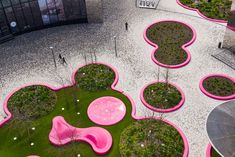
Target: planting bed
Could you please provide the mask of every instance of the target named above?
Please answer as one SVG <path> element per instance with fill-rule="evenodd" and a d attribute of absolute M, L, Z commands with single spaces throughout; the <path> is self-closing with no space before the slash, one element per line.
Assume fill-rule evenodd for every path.
<path fill-rule="evenodd" d="M 144 104 L 146 106 L 151 109 L 155 111 L 162 112 L 168 112 L 173 111 L 181 107 L 183 104 L 185 100 L 184 94 L 183 93 L 181 89 L 170 83 L 162 82 L 154 82 L 145 86 L 142 90 L 140 96 L 141 100 Z"/>
<path fill-rule="evenodd" d="M 188 9 L 195 9 L 197 10 L 199 14 L 208 19 L 217 22 L 226 22 L 226 20 L 228 20 L 230 13 L 231 6 L 232 2 L 231 0 L 211 0 L 211 2 L 208 2 L 204 0 L 200 0 L 197 2 L 193 0 L 177 0 L 180 5 Z"/>
<path fill-rule="evenodd" d="M 152 56 L 153 61 L 161 66 L 171 68 L 177 68 L 186 65 L 190 60 L 190 53 L 184 48 L 186 47 L 193 43 L 194 39 L 195 41 L 196 36 L 195 32 L 191 27 L 184 23 L 176 21 L 159 21 L 149 26 L 145 31 L 145 32 L 144 36 L 146 41 L 151 45 L 156 47 L 156 48 L 153 53 Z"/>
<path fill-rule="evenodd" d="M 138 121 L 133 123 L 129 126 L 122 132 L 121 137 L 120 148 L 121 156 L 130 157 L 130 156 L 151 157 L 165 157 L 169 156 L 180 157 L 184 154 L 182 154 L 184 147 L 183 141 L 180 135 L 175 128 L 161 121 L 158 121 L 150 119 L 147 119 L 145 120 Z M 168 146 L 171 145 L 171 147 Z"/>
<path fill-rule="evenodd" d="M 217 99 L 226 100 L 235 98 L 235 79 L 228 76 L 223 75 L 219 74 L 215 74 L 214 76 L 213 74 L 208 76 L 207 76 L 202 79 L 200 83 L 200 88 L 204 94 L 205 94 L 210 97 Z"/>
<path fill-rule="evenodd" d="M 59 157 L 88 156 L 90 157 L 103 155 L 108 156 L 125 156 L 125 154 L 120 154 L 120 148 L 123 150 L 120 140 L 120 136 L 124 134 L 126 130 L 122 133 L 125 128 L 130 128 L 131 126 L 139 123 L 143 126 L 145 130 L 153 127 L 154 134 L 154 138 L 158 140 L 161 147 L 154 149 L 151 144 L 148 148 L 164 156 L 168 153 L 175 153 L 176 156 L 182 156 L 186 157 L 188 154 L 188 143 L 182 131 L 169 122 L 164 121 L 157 119 L 148 120 L 152 124 L 147 126 L 147 120 L 143 121 L 139 118 L 135 116 L 135 107 L 131 99 L 120 91 L 113 89 L 118 79 L 117 71 L 106 65 L 98 63 L 84 66 L 78 69 L 73 78 L 74 85 L 69 87 L 55 88 L 43 85 L 35 85 L 23 87 L 15 91 L 7 97 L 4 103 L 4 109 L 8 116 L 4 121 L 0 123 L 0 156 L 9 157 L 23 157 L 35 155 L 42 157 Z M 88 109 L 91 105 L 95 112 L 101 112 L 98 116 L 104 117 L 112 113 L 116 114 L 120 113 L 120 117 L 113 119 L 109 117 L 113 123 L 107 124 L 107 120 L 96 116 L 94 120 L 89 116 Z M 96 110 L 99 104 L 104 106 L 105 110 Z M 35 109 L 41 114 L 36 114 Z M 99 124 L 97 120 L 103 120 Z M 112 104 L 115 104 L 112 110 Z M 139 153 L 146 153 L 144 151 Z M 89 119 L 91 118 L 94 122 Z"/>

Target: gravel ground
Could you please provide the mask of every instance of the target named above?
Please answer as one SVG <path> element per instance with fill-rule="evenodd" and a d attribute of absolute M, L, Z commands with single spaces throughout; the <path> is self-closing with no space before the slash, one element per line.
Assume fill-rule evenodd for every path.
<path fill-rule="evenodd" d="M 139 97 L 140 91 L 143 86 L 151 81 L 156 80 L 157 76 L 157 65 L 153 63 L 150 57 L 153 48 L 144 41 L 143 34 L 144 29 L 151 23 L 158 20 L 178 20 L 189 24 L 194 27 L 197 33 L 197 40 L 188 49 L 190 50 L 192 57 L 191 61 L 187 66 L 177 69 L 170 70 L 170 82 L 179 85 L 186 95 L 186 101 L 182 108 L 177 111 L 162 115 L 167 119 L 171 121 L 181 128 L 185 134 L 189 142 L 190 150 L 189 157 L 200 157 L 205 156 L 208 140 L 205 125 L 207 116 L 212 109 L 223 102 L 211 99 L 201 93 L 199 87 L 199 80 L 204 76 L 210 73 L 222 73 L 235 77 L 235 72 L 230 68 L 212 57 L 211 54 L 216 54 L 221 51 L 217 46 L 218 42 L 223 40 L 223 36 L 225 29 L 224 25 L 208 21 L 199 17 L 196 12 L 190 11 L 178 6 L 175 0 L 161 0 L 157 10 L 145 9 L 136 8 L 134 0 L 103 0 L 104 4 L 104 24 L 85 24 L 62 26 L 33 32 L 18 36 L 12 41 L 0 45 L 0 86 L 0 103 L 3 104 L 4 99 L 12 90 L 25 84 L 45 83 L 55 86 L 60 86 L 64 84 L 70 84 L 70 77 L 77 66 L 85 63 L 83 56 L 86 54 L 88 60 L 91 60 L 90 54 L 95 51 L 97 56 L 97 60 L 103 62 L 112 64 L 118 70 L 120 78 L 117 88 L 123 90 L 131 96 L 136 104 L 138 115 L 150 115 L 153 113 L 142 104 Z M 54 46 L 54 52 L 57 58 L 60 52 L 65 57 L 69 65 L 64 67 L 57 61 L 57 69 L 54 68 L 53 59 L 49 47 Z M 118 57 L 115 57 L 114 44 L 114 36 L 117 36 L 117 47 Z M 161 79 L 164 79 L 165 68 L 161 68 Z M 125 31 L 125 22 L 129 22 L 129 31 Z M 1 120 L 4 115 L 1 109 Z M 159 114 L 155 113 L 156 117 Z"/>

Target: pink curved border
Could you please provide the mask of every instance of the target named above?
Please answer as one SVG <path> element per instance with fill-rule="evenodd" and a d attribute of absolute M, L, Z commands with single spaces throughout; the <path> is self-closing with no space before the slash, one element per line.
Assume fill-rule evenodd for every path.
<path fill-rule="evenodd" d="M 212 148 L 211 144 L 208 144 L 207 147 L 206 153 L 206 157 L 211 157 L 211 152 Z"/>
<path fill-rule="evenodd" d="M 189 10 L 196 11 L 199 15 L 205 19 L 213 22 L 222 23 L 226 23 L 229 21 L 224 20 L 214 19 L 207 17 L 201 13 L 198 9 L 189 7 L 181 3 L 180 0 L 176 0 L 176 1 L 180 6 Z"/>
<path fill-rule="evenodd" d="M 223 100 L 228 100 L 233 99 L 235 98 L 235 94 L 234 94 L 230 96 L 224 96 L 226 97 L 218 96 L 214 95 L 206 91 L 204 87 L 203 86 L 203 81 L 208 78 L 211 77 L 217 76 L 219 77 L 223 77 L 228 79 L 234 82 L 235 82 L 235 79 L 229 76 L 222 74 L 210 74 L 204 77 L 200 80 L 199 87 L 202 92 L 209 97 L 214 98 L 212 99 Z"/>
<path fill-rule="evenodd" d="M 172 112 L 179 109 L 184 103 L 185 101 L 185 95 L 183 91 L 179 88 L 180 87 L 176 85 L 168 82 L 168 84 L 172 85 L 173 86 L 180 92 L 181 96 L 182 97 L 180 102 L 175 106 L 167 109 L 163 109 L 154 107 L 146 102 L 144 98 L 144 90 L 149 86 L 156 83 L 160 82 L 167 83 L 164 81 L 152 81 L 152 82 L 144 86 L 141 90 L 140 94 L 140 98 L 143 104 L 150 109 L 156 112 L 161 112 L 165 113 L 168 112 Z"/>
<path fill-rule="evenodd" d="M 155 48 L 152 53 L 151 55 L 151 59 L 157 64 L 163 67 L 170 68 L 178 68 L 182 67 L 186 65 L 190 62 L 191 58 L 191 56 L 190 52 L 185 48 L 191 45 L 196 39 L 196 33 L 195 29 L 191 26 L 185 23 L 179 21 L 173 20 L 161 20 L 163 21 L 158 21 L 151 24 L 147 27 L 145 28 L 144 33 L 144 38 L 146 42 Z M 193 36 L 191 40 L 185 44 L 181 46 L 183 50 L 187 53 L 187 58 L 183 63 L 175 65 L 170 65 L 164 64 L 156 60 L 154 56 L 158 49 L 158 45 L 154 43 L 147 38 L 147 32 L 148 28 L 149 28 L 153 25 L 158 24 L 156 23 L 160 23 L 161 22 L 176 22 L 184 25 L 188 27 L 192 30 L 193 34 Z"/>
<path fill-rule="evenodd" d="M 7 118 L 0 122 L 0 128 L 12 118 L 12 114 L 9 111 L 7 107 L 7 103 L 10 97 L 17 91 L 25 87 L 33 85 L 40 85 L 45 86 L 51 89 L 56 91 L 65 88 L 70 87 L 76 83 L 75 80 L 75 76 L 79 68 L 86 66 L 87 64 L 86 65 L 78 66 L 78 68 L 73 72 L 72 77 L 71 79 L 73 84 L 69 86 L 64 86 L 57 88 L 44 84 L 33 84 L 25 85 L 19 88 L 18 88 L 9 94 L 4 101 L 4 111 L 7 115 Z M 101 64 L 105 65 L 109 67 L 114 71 L 115 75 L 115 79 L 112 85 L 111 84 L 111 89 L 112 89 L 126 96 L 129 100 L 132 106 L 132 112 L 131 114 L 133 118 L 133 119 L 137 120 L 148 119 L 150 118 L 136 116 L 136 106 L 133 100 L 128 94 L 121 90 L 115 88 L 116 84 L 118 83 L 119 77 L 117 70 L 111 65 L 100 62 L 89 63 L 91 64 Z M 189 150 L 189 146 L 188 141 L 186 137 L 181 129 L 171 122 L 167 120 L 163 119 L 159 117 L 154 117 L 154 119 L 159 120 L 161 120 L 166 123 L 170 125 L 176 129 L 178 131 L 182 138 L 184 143 L 184 151 L 182 157 L 188 157 Z M 31 155 L 27 157 L 37 157 L 39 156 Z"/>

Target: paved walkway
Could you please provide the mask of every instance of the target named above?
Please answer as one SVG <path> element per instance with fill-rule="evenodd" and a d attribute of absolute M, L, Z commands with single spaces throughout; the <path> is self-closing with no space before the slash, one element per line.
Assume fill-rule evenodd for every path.
<path fill-rule="evenodd" d="M 157 65 L 153 63 L 150 57 L 153 48 L 144 41 L 143 34 L 144 29 L 152 22 L 158 20 L 170 19 L 182 21 L 189 24 L 195 28 L 197 33 L 197 38 L 193 45 L 188 48 L 191 52 L 192 58 L 191 62 L 186 66 L 180 69 L 170 70 L 170 81 L 180 86 L 185 93 L 186 97 L 186 101 L 182 108 L 175 112 L 163 115 L 182 129 L 188 139 L 190 148 L 189 157 L 201 157 L 205 156 L 208 141 L 205 126 L 207 115 L 215 106 L 219 105 L 222 101 L 213 100 L 202 94 L 199 89 L 199 80 L 204 76 L 210 73 L 223 73 L 235 77 L 235 73 L 232 69 L 210 56 L 221 51 L 217 46 L 218 42 L 222 41 L 225 28 L 223 25 L 210 22 L 199 17 L 196 12 L 190 11 L 178 6 L 175 0 L 163 0 L 159 3 L 158 10 L 143 9 L 135 8 L 135 0 L 104 0 L 104 24 L 85 24 L 64 26 L 37 31 L 19 36 L 14 40 L 0 46 L 0 74 L 1 78 L 0 99 L 1 104 L 8 93 L 19 86 L 30 83 L 45 83 L 57 86 L 70 83 L 69 79 L 73 71 L 77 66 L 85 63 L 82 55 L 87 54 L 89 60 L 89 54 L 95 50 L 98 60 L 104 62 L 109 63 L 118 69 L 120 77 L 117 87 L 123 90 L 131 96 L 136 104 L 138 115 L 152 115 L 151 111 L 142 105 L 139 96 L 140 90 L 144 85 L 156 79 Z M 51 53 L 48 48 L 53 45 L 56 56 L 60 53 L 66 57 L 69 67 L 64 67 L 58 63 L 58 68 L 55 70 Z M 113 36 L 117 36 L 117 42 L 118 58 L 115 57 Z M 125 31 L 125 22 L 128 22 L 130 27 L 129 32 Z M 161 67 L 161 78 L 163 79 L 163 73 L 165 69 Z M 66 78 L 62 82 L 60 78 Z"/>

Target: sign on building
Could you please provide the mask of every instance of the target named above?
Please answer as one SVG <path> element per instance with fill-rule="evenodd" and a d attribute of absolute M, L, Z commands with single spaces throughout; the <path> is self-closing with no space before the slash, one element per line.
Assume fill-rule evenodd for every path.
<path fill-rule="evenodd" d="M 137 6 L 140 8 L 145 8 L 156 9 L 157 5 L 159 1 L 160 0 L 137 0 Z"/>

